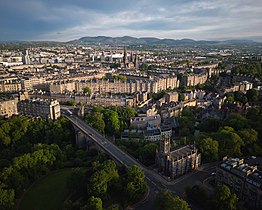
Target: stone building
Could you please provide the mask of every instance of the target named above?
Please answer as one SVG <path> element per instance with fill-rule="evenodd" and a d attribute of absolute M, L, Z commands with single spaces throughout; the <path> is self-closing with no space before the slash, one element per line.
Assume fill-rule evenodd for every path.
<path fill-rule="evenodd" d="M 141 78 L 135 79 L 118 80 L 110 79 L 106 80 L 100 79 L 93 79 L 77 81 L 64 81 L 54 82 L 49 84 L 49 88 L 50 92 L 55 93 L 75 92 L 79 93 L 83 92 L 84 88 L 89 87 L 92 93 L 98 93 L 102 94 L 109 93 L 116 93 L 114 94 L 122 93 L 126 93 L 133 94 L 137 92 L 157 93 L 168 88 L 176 88 L 179 86 L 179 82 L 176 76 L 169 77 L 165 77 L 150 79 Z"/>
<path fill-rule="evenodd" d="M 12 99 L 1 99 L 0 102 L 0 117 L 3 118 L 8 118 L 12 116 L 13 115 L 17 115 L 18 113 L 17 105 L 18 101 L 18 98 L 14 98 Z"/>
<path fill-rule="evenodd" d="M 161 140 L 160 143 L 160 150 L 156 152 L 156 163 L 160 172 L 161 172 L 166 176 L 171 178 L 169 179 L 174 179 L 187 173 L 199 167 L 201 162 L 201 155 L 195 147 L 194 145 L 187 145 L 182 147 L 171 149 L 170 138 L 167 137 L 163 135 Z"/>
<path fill-rule="evenodd" d="M 166 103 L 177 102 L 178 102 L 179 94 L 176 92 L 171 92 L 167 93 L 164 95 Z"/>
<path fill-rule="evenodd" d="M 182 76 L 181 83 L 182 86 L 196 86 L 198 84 L 203 84 L 207 81 L 208 77 L 208 73 L 204 71 L 198 74 L 194 73 L 187 74 Z"/>
<path fill-rule="evenodd" d="M 20 101 L 18 104 L 18 109 L 19 113 L 25 115 L 35 117 L 42 117 L 43 119 L 50 120 L 55 120 L 59 118 L 60 116 L 60 105 L 58 101 L 56 100 L 52 100 L 34 99 L 25 99 L 27 100 Z"/>
<path fill-rule="evenodd" d="M 256 166 L 251 166 L 244 163 L 244 159 L 234 158 L 227 158 L 227 157 L 223 159 L 223 161 L 216 169 L 216 183 L 219 185 L 225 184 L 230 188 L 232 192 L 236 194 L 240 200 L 244 202 L 250 209 L 262 209 L 262 171 L 258 170 Z"/>

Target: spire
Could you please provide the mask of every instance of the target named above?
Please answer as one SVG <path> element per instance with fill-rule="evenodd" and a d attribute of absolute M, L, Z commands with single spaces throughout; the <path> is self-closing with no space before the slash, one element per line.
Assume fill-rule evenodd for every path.
<path fill-rule="evenodd" d="M 124 55 L 123 60 L 125 68 L 126 67 L 128 63 L 127 53 L 126 48 L 125 46 L 124 49 Z"/>

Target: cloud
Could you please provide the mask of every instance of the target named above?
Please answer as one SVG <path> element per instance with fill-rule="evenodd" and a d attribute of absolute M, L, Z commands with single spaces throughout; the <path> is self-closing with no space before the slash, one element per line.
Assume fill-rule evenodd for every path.
<path fill-rule="evenodd" d="M 161 38 L 173 38 L 213 39 L 237 38 L 261 36 L 262 32 L 262 0 L 251 0 L 247 1 L 241 0 L 178 0 L 134 0 L 130 1 L 124 0 L 84 0 L 20 0 L 1 0 L 0 5 L 0 40 L 51 40 L 66 41 L 84 36 L 95 36 L 99 35 L 114 36 L 122 36 L 126 35 L 139 37 L 144 36 L 153 36 Z"/>

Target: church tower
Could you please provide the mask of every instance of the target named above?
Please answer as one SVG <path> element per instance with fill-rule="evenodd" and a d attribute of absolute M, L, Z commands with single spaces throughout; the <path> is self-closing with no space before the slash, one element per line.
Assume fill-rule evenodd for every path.
<path fill-rule="evenodd" d="M 160 153 L 164 154 L 168 154 L 170 151 L 170 138 L 169 138 L 164 135 L 162 135 L 160 143 Z"/>
<path fill-rule="evenodd" d="M 135 56 L 135 62 L 134 62 L 136 70 L 137 69 L 139 69 L 139 58 L 137 53 Z"/>
<path fill-rule="evenodd" d="M 127 54 L 126 47 L 124 47 L 124 58 L 123 56 L 124 67 L 127 67 L 128 63 L 128 59 Z"/>

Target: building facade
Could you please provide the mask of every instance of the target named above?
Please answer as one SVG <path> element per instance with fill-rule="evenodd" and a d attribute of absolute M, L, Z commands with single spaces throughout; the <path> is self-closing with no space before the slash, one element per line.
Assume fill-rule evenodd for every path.
<path fill-rule="evenodd" d="M 18 113 L 17 105 L 18 103 L 18 98 L 16 98 L 12 99 L 0 100 L 0 117 L 3 118 L 8 118 L 12 116 L 13 115 L 17 115 Z"/>
<path fill-rule="evenodd" d="M 239 199 L 243 201 L 250 209 L 262 209 L 262 171 L 258 170 L 256 166 L 251 166 L 244 163 L 244 159 L 234 158 L 224 158 L 223 162 L 216 168 L 216 182 L 218 186 L 224 184 L 228 186 L 231 190 L 231 191 L 237 195 Z"/>
<path fill-rule="evenodd" d="M 19 113 L 24 115 L 36 117 L 40 116 L 41 117 L 47 120 L 55 120 L 59 118 L 60 116 L 60 105 L 58 101 L 56 100 L 51 100 L 33 99 L 26 100 L 20 101 L 18 104 L 18 109 Z"/>
<path fill-rule="evenodd" d="M 108 93 L 112 93 L 116 94 L 121 93 L 126 93 L 133 94 L 137 92 L 157 93 L 168 88 L 178 88 L 179 82 L 176 76 L 172 76 L 170 77 L 162 77 L 151 79 L 137 79 L 115 80 L 111 79 L 111 80 L 96 79 L 86 80 L 76 81 L 78 80 L 73 80 L 54 82 L 49 84 L 49 89 L 51 93 L 59 93 L 72 92 L 74 91 L 81 94 L 86 87 L 90 88 L 92 93 L 98 93 L 103 94 Z"/>
<path fill-rule="evenodd" d="M 191 145 L 187 145 L 179 148 L 171 149 L 170 140 L 171 139 L 165 136 L 162 136 L 162 138 L 160 142 L 160 149 L 156 154 L 156 163 L 160 172 L 161 172 L 166 176 L 171 178 L 172 180 L 189 172 L 199 167 L 201 163 L 201 155 L 195 147 L 195 146 Z"/>

